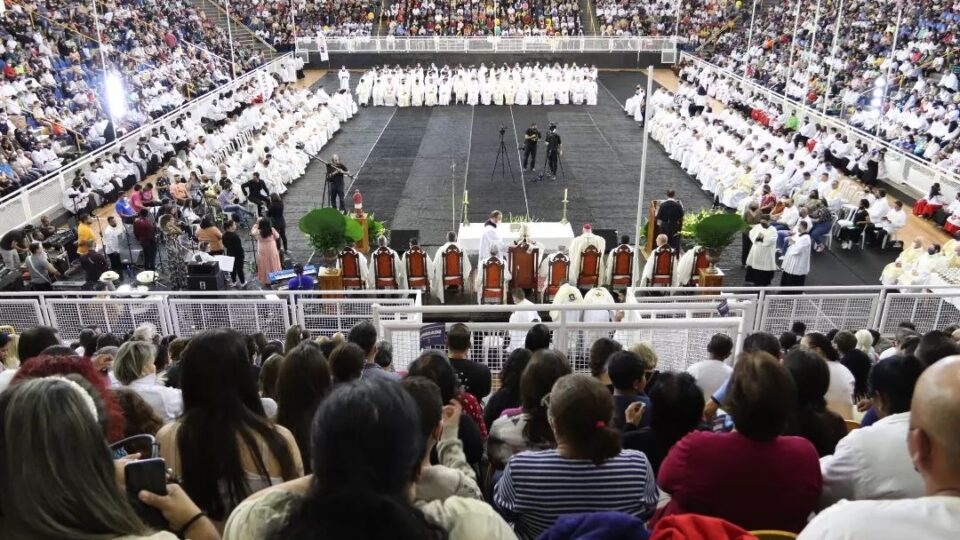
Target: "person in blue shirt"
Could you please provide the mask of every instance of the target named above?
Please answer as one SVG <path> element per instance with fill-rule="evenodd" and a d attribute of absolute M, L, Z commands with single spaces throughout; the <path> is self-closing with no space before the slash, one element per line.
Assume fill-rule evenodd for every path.
<path fill-rule="evenodd" d="M 118 215 L 121 216 L 121 219 L 132 219 L 136 214 L 132 206 L 127 197 L 121 197 L 115 204 L 115 209 Z"/>
<path fill-rule="evenodd" d="M 607 373 L 614 388 L 614 426 L 622 431 L 627 427 L 627 409 L 634 403 L 639 402 L 643 404 L 642 416 L 639 424 L 631 427 L 649 427 L 651 410 L 649 397 L 644 393 L 647 381 L 647 374 L 643 360 L 638 354 L 628 351 L 618 351 L 611 355 L 607 363 Z"/>
<path fill-rule="evenodd" d="M 304 265 L 300 263 L 296 263 L 293 268 L 295 275 L 288 283 L 288 290 L 313 290 L 315 286 L 315 281 L 310 275 L 304 275 Z"/>

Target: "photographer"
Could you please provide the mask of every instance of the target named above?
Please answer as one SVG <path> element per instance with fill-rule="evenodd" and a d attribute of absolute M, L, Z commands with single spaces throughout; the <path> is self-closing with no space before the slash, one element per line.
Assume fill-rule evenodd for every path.
<path fill-rule="evenodd" d="M 552 178 L 556 180 L 556 175 L 559 157 L 562 157 L 562 144 L 561 137 L 556 133 L 557 128 L 556 124 L 551 124 L 545 140 L 547 147 L 547 159 Z"/>
<path fill-rule="evenodd" d="M 530 124 L 530 127 L 526 130 L 523 148 L 523 159 L 522 166 L 523 170 L 533 171 L 536 165 L 537 145 L 538 142 L 541 137 L 541 132 L 537 129 L 537 125 L 535 122 Z M 528 167 L 528 158 L 529 160 L 529 170 Z"/>

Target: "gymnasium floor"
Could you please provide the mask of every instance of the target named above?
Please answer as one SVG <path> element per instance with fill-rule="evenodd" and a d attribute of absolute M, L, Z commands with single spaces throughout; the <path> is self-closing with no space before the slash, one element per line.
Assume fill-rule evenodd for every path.
<path fill-rule="evenodd" d="M 320 153 L 325 159 L 336 152 L 357 177 L 348 193 L 348 206 L 353 187 L 362 191 L 365 209 L 388 223 L 388 228 L 418 230 L 422 245 L 438 246 L 461 219 L 463 190 L 469 190 L 469 221 L 482 223 L 492 209 L 519 216 L 527 214 L 538 221 L 560 221 L 564 187 L 569 190 L 568 218 L 577 233 L 583 223 L 591 223 L 595 228 L 614 229 L 632 236 L 636 217 L 641 151 L 641 128 L 622 112 L 622 102 L 630 96 L 637 84 L 647 84 L 640 72 L 601 72 L 598 106 L 517 106 L 406 108 L 362 108 Z M 833 251 L 814 255 L 807 285 L 875 285 L 884 264 L 894 259 L 897 253 L 872 250 L 843 252 L 835 245 Z M 563 142 L 563 171 L 557 181 L 532 182 L 537 173 L 520 172 L 518 145 L 527 126 L 535 120 L 543 133 L 550 122 L 556 123 Z M 666 189 L 675 189 L 689 213 L 712 204 L 697 182 L 671 161 L 656 142 L 648 144 L 648 163 L 644 201 L 665 197 Z M 285 195 L 291 254 L 294 260 L 304 260 L 312 253 L 305 237 L 296 230 L 296 222 L 303 213 L 322 204 L 324 165 L 314 162 Z M 739 263 L 739 239 L 724 254 L 719 266 L 726 272 L 725 285 L 743 285 L 743 271 Z M 509 167 L 504 178 L 493 166 L 499 149 L 499 126 L 506 128 L 504 140 Z M 324 75 L 318 82 L 331 91 L 338 87 L 334 73 Z M 542 169 L 545 149 L 539 145 L 537 170 Z M 352 83 L 360 76 L 354 72 Z"/>

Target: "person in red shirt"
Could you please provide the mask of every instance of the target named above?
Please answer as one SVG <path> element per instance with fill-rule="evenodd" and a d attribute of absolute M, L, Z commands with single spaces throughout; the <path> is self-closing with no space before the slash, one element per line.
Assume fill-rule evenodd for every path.
<path fill-rule="evenodd" d="M 139 214 L 144 208 L 142 194 L 142 188 L 139 184 L 133 185 L 133 191 L 129 198 L 129 202 L 135 214 Z"/>
<path fill-rule="evenodd" d="M 155 236 L 156 229 L 149 216 L 149 211 L 145 209 L 141 209 L 138 213 L 138 217 L 134 223 L 133 230 L 136 240 L 140 243 L 143 250 L 144 262 L 144 270 L 155 270 L 155 263 L 157 248 Z"/>
<path fill-rule="evenodd" d="M 801 437 L 780 436 L 795 405 L 797 389 L 789 372 L 768 352 L 741 354 L 732 374 L 724 408 L 732 417 L 736 431 L 727 433 L 692 432 L 673 446 L 661 466 L 657 480 L 660 488 L 673 496 L 670 502 L 654 519 L 672 514 L 696 513 L 725 519 L 748 530 L 771 529 L 800 532 L 815 509 L 822 489 L 822 479 L 817 451 L 811 442 Z"/>

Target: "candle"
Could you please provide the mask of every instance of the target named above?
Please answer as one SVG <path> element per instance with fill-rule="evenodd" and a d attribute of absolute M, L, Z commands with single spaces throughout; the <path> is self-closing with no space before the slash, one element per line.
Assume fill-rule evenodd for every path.
<path fill-rule="evenodd" d="M 468 204 L 469 203 L 468 198 L 468 190 L 465 190 L 464 195 L 463 203 L 466 204 Z"/>
<path fill-rule="evenodd" d="M 564 195 L 563 202 L 568 202 L 568 191 L 566 187 L 564 190 Z"/>

